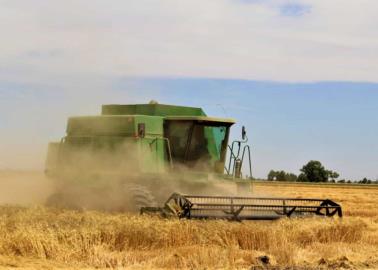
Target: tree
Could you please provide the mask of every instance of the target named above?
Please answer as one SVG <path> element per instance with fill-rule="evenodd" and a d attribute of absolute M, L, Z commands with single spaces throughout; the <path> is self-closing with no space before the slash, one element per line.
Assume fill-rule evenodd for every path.
<path fill-rule="evenodd" d="M 306 175 L 307 174 L 301 173 L 298 177 L 298 181 L 301 182 L 309 182 L 309 180 Z"/>
<path fill-rule="evenodd" d="M 367 184 L 368 180 L 366 177 L 364 178 L 360 181 L 359 182 L 359 183 L 366 184 Z"/>
<path fill-rule="evenodd" d="M 325 169 L 325 167 L 320 163 L 322 162 L 311 160 L 313 161 L 309 161 L 306 165 L 304 165 L 300 171 L 303 172 L 298 176 L 298 181 L 307 182 L 328 182 L 329 178 L 331 178 L 334 180 L 339 177 L 339 173 L 329 170 Z"/>
<path fill-rule="evenodd" d="M 287 181 L 294 182 L 296 182 L 298 180 L 298 176 L 292 173 L 288 173 L 290 174 L 287 174 Z"/>
<path fill-rule="evenodd" d="M 359 182 L 359 183 L 364 184 L 371 184 L 374 182 L 372 180 L 368 179 L 366 177 L 364 178 L 360 181 Z"/>
<path fill-rule="evenodd" d="M 331 180 L 335 181 L 335 179 L 337 179 L 340 175 L 336 172 L 332 171 L 328 171 L 329 175 L 329 176 L 331 179 Z"/>
<path fill-rule="evenodd" d="M 267 180 L 270 181 L 274 181 L 276 176 L 276 172 L 273 170 L 271 170 L 268 175 Z"/>
<path fill-rule="evenodd" d="M 282 171 L 275 172 L 277 173 L 276 176 L 276 180 L 279 181 L 287 181 L 286 177 L 286 173 L 285 172 L 281 170 Z"/>
<path fill-rule="evenodd" d="M 297 177 L 295 174 L 291 173 L 286 173 L 285 171 L 281 170 L 282 171 L 277 171 L 271 170 L 268 175 L 267 177 L 268 181 L 289 181 L 293 182 L 297 181 Z"/>

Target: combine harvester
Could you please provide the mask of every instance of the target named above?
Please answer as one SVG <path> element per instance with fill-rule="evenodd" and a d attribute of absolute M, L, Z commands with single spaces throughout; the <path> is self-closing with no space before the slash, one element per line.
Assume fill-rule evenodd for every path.
<path fill-rule="evenodd" d="M 165 105 L 150 101 L 150 104 L 130 105 L 104 105 L 100 116 L 73 117 L 68 120 L 66 136 L 59 142 L 49 144 L 46 166 L 46 174 L 55 182 L 56 192 L 46 201 L 49 206 L 80 209 L 96 209 L 114 211 L 140 211 L 144 213 L 159 213 L 164 216 L 174 216 L 191 219 L 219 218 L 233 220 L 270 220 L 285 217 L 314 215 L 331 217 L 335 215 L 342 217 L 341 206 L 330 200 L 314 199 L 266 198 L 252 197 L 252 177 L 251 154 L 246 132 L 243 126 L 241 140 L 234 141 L 229 145 L 230 128 L 235 122 L 231 119 L 207 117 L 203 110 L 199 108 Z M 249 175 L 243 175 L 242 171 L 247 171 Z"/>

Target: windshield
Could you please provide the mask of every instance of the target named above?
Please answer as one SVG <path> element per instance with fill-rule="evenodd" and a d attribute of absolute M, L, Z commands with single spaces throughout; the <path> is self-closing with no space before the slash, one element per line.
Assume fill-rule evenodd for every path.
<path fill-rule="evenodd" d="M 185 166 L 193 168 L 194 167 L 198 170 L 213 170 L 216 162 L 222 161 L 222 153 L 227 145 L 224 143 L 228 132 L 228 127 L 225 125 L 220 125 L 223 123 L 216 123 L 217 125 L 210 125 L 201 123 L 194 121 L 168 121 L 165 130 L 165 135 L 170 141 L 172 156 L 174 163 L 185 164 Z"/>

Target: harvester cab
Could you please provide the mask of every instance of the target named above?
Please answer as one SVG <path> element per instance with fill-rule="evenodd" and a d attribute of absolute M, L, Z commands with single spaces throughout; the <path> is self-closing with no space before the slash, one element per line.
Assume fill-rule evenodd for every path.
<path fill-rule="evenodd" d="M 164 124 L 164 134 L 169 146 L 167 149 L 171 156 L 171 160 L 173 164 L 173 169 L 191 169 L 197 171 L 205 171 L 211 173 L 223 173 L 224 167 L 224 161 L 227 149 L 227 140 L 230 131 L 230 127 L 234 122 L 224 119 L 213 119 L 206 117 L 181 117 L 166 117 Z"/>
<path fill-rule="evenodd" d="M 198 217 L 214 216 L 212 212 L 223 213 L 231 213 L 235 216 L 235 208 L 240 214 L 245 207 L 241 205 L 245 203 L 250 205 L 248 215 L 252 215 L 256 212 L 249 200 L 242 200 L 234 195 L 251 196 L 252 176 L 251 154 L 246 129 L 242 128 L 241 140 L 237 140 L 229 144 L 230 130 L 235 121 L 231 119 L 208 117 L 201 108 L 165 105 L 152 102 L 148 104 L 126 105 L 103 105 L 101 116 L 92 116 L 72 117 L 68 119 L 66 135 L 58 142 L 49 144 L 46 166 L 46 174 L 56 183 L 56 192 L 48 200 L 49 206 L 113 210 L 138 210 L 142 208 L 144 212 L 184 207 L 183 211 L 193 218 L 196 211 Z M 214 203 L 219 201 L 219 197 L 208 196 L 209 194 L 224 196 L 226 203 Z M 177 195 L 166 201 L 169 194 L 191 194 L 197 194 L 192 196 Z M 278 208 L 257 208 L 270 210 L 269 217 Z M 165 207 L 161 208 L 156 206 L 165 202 Z M 174 201 L 178 203 L 172 208 Z M 326 204 L 322 209 L 328 209 Z M 294 213 L 293 208 L 287 208 Z M 234 205 L 235 200 L 240 203 Z M 259 218 L 265 216 L 260 213 Z M 312 208 L 300 208 L 307 210 Z"/>

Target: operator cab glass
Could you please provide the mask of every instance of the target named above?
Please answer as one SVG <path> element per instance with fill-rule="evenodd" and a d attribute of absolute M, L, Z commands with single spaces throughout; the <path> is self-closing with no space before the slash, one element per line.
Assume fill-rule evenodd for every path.
<path fill-rule="evenodd" d="M 165 137 L 169 140 L 174 168 L 176 169 L 185 168 L 194 169 L 197 171 L 214 171 L 219 163 L 224 161 L 227 144 L 230 125 L 226 123 L 211 121 L 181 120 L 170 120 L 165 122 Z"/>

